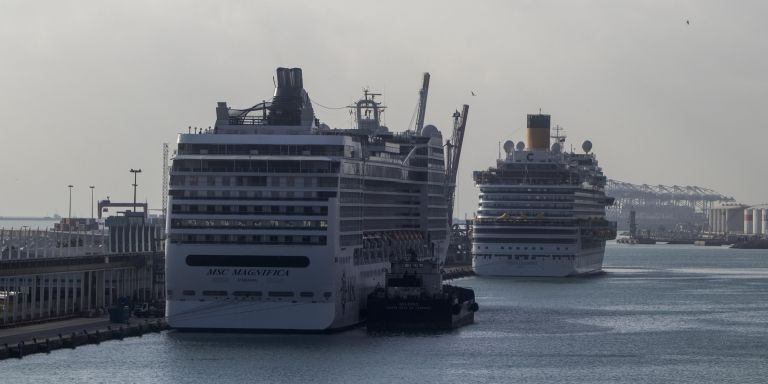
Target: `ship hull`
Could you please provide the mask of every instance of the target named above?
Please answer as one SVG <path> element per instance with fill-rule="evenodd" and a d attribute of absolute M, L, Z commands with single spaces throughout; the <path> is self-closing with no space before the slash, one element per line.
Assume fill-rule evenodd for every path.
<path fill-rule="evenodd" d="M 387 297 L 383 288 L 380 293 L 376 291 L 368 296 L 368 312 L 367 331 L 402 330 L 449 330 L 474 323 L 474 313 L 477 309 L 474 299 L 474 292 L 470 289 L 458 287 L 444 287 L 445 296 L 433 298 L 427 297 Z"/>
<path fill-rule="evenodd" d="M 362 323 L 366 297 L 378 284 L 382 284 L 388 263 L 357 265 L 333 262 L 351 256 L 351 250 L 334 252 L 326 247 L 315 247 L 302 250 L 311 256 L 312 262 L 305 268 L 232 268 L 188 266 L 185 258 L 191 254 L 212 254 L 217 256 L 273 254 L 279 251 L 295 254 L 297 250 L 284 250 L 277 247 L 232 246 L 228 247 L 187 246 L 169 245 L 167 249 L 167 268 L 173 271 L 168 276 L 169 294 L 166 301 L 166 318 L 170 327 L 181 330 L 240 331 L 326 332 L 346 329 Z"/>
<path fill-rule="evenodd" d="M 591 274 L 602 271 L 604 252 L 604 247 L 586 250 L 573 255 L 531 254 L 524 257 L 520 256 L 499 254 L 491 256 L 473 256 L 473 270 L 477 276 L 505 276 L 528 277 L 561 277 Z"/>

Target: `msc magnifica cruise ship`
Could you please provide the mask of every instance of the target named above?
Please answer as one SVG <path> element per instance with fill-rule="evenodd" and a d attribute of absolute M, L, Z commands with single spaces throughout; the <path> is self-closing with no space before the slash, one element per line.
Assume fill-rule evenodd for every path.
<path fill-rule="evenodd" d="M 473 177 L 480 192 L 478 208 L 471 232 L 473 268 L 477 275 L 516 276 L 565 276 L 599 272 L 602 266 L 606 240 L 616 238 L 616 224 L 605 219 L 605 207 L 613 204 L 613 199 L 606 196 L 604 190 L 606 179 L 593 152 L 591 142 L 586 140 L 582 146 L 584 153 L 567 152 L 563 150 L 564 136 L 550 136 L 550 116 L 542 114 L 528 115 L 527 135 L 526 142 L 507 141 L 503 146 L 507 156 L 498 160 L 496 166 L 483 171 L 474 172 Z M 550 138 L 556 138 L 555 142 L 550 146 Z"/>
<path fill-rule="evenodd" d="M 416 253 L 420 259 L 443 260 L 448 244 L 449 191 L 442 135 L 433 125 L 392 134 L 382 122 L 383 105 L 370 92 L 350 107 L 356 126 L 348 129 L 331 129 L 316 117 L 309 96 L 304 89 L 301 69 L 278 68 L 273 100 L 237 110 L 220 101 L 216 109 L 216 122 L 214 128 L 178 135 L 178 145 L 171 169 L 166 243 L 167 320 L 171 327 L 184 330 L 219 329 L 317 331 L 340 329 L 360 323 L 364 318 L 366 296 L 378 285 L 382 285 L 391 260 Z M 424 90 L 420 108 L 422 123 L 426 94 Z"/>

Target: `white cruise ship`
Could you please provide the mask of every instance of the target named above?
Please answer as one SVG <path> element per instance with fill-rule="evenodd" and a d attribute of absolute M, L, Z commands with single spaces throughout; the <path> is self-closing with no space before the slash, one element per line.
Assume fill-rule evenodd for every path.
<path fill-rule="evenodd" d="M 616 238 L 616 224 L 605 219 L 605 207 L 613 204 L 613 199 L 604 194 L 606 180 L 594 154 L 590 153 L 592 144 L 586 140 L 582 146 L 584 153 L 563 152 L 564 136 L 550 136 L 550 115 L 528 115 L 526 143 L 507 141 L 504 145 L 506 157 L 497 161 L 496 167 L 474 173 L 474 179 L 480 191 L 478 208 L 471 231 L 473 267 L 475 274 L 489 276 L 567 276 L 601 272 L 606 240 Z M 550 147 L 550 138 L 556 139 Z"/>
<path fill-rule="evenodd" d="M 416 252 L 420 258 L 443 260 L 448 244 L 448 186 L 441 133 L 432 126 L 391 134 L 381 121 L 383 107 L 370 92 L 350 108 L 357 127 L 346 129 L 331 129 L 316 118 L 299 69 L 278 68 L 274 98 L 246 109 L 234 109 L 222 102 L 218 103 L 214 128 L 180 135 L 170 177 L 166 254 L 167 301 L 166 314 L 169 326 L 184 330 L 326 331 L 344 329 L 364 320 L 366 296 L 378 285 L 382 285 L 391 259 L 405 256 L 407 252 Z"/>

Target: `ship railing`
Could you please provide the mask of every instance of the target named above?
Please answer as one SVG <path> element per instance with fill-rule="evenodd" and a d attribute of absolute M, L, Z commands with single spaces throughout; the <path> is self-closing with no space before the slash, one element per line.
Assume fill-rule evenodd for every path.
<path fill-rule="evenodd" d="M 567 180 L 569 179 L 561 180 L 542 179 L 534 178 L 514 178 L 516 179 L 497 177 L 487 177 L 475 175 L 474 180 L 479 184 L 483 184 L 516 185 L 580 185 L 580 180 Z"/>
<path fill-rule="evenodd" d="M 576 225 L 587 228 L 616 228 L 616 223 L 604 219 L 588 220 L 583 219 L 567 220 L 560 220 L 549 218 L 535 218 L 509 217 L 507 218 L 477 218 L 470 220 L 473 225 L 482 224 L 490 224 L 516 226 L 576 226 Z"/>
<path fill-rule="evenodd" d="M 212 168 L 178 168 L 173 170 L 174 173 L 179 172 L 201 173 L 222 172 L 233 172 L 256 173 L 338 173 L 339 169 L 321 169 L 277 168 L 272 167 L 268 168 L 235 167 L 234 167 L 216 167 Z"/>
<path fill-rule="evenodd" d="M 267 120 L 264 116 L 243 116 L 241 117 L 229 117 L 228 121 L 229 125 L 262 125 L 266 124 Z"/>

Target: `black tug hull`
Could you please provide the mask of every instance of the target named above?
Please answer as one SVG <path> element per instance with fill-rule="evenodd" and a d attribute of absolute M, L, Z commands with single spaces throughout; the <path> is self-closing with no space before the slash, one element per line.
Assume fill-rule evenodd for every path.
<path fill-rule="evenodd" d="M 448 330 L 474 323 L 474 313 L 477 309 L 477 305 L 474 300 L 474 292 L 470 289 L 445 285 L 442 294 L 437 297 L 387 297 L 384 290 L 376 290 L 368 296 L 367 309 L 367 331 L 404 330 Z"/>

